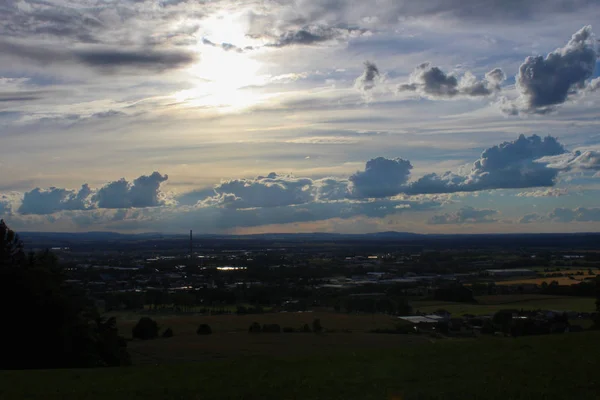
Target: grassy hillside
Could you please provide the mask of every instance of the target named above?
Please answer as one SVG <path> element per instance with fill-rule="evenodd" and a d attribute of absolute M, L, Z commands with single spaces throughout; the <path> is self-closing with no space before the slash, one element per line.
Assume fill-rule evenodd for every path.
<path fill-rule="evenodd" d="M 82 370 L 22 371 L 0 372 L 0 399 L 7 399 L 182 399 L 445 399 L 597 399 L 600 392 L 597 367 L 600 356 L 598 346 L 599 332 L 519 338 L 482 338 L 475 340 L 432 340 L 384 350 L 363 350 L 325 355 L 274 357 L 240 357 L 219 361 L 154 366 L 150 365 L 115 369 Z"/>

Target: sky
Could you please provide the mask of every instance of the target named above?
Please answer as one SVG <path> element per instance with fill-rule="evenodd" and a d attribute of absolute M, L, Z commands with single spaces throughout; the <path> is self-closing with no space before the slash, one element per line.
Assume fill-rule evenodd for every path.
<path fill-rule="evenodd" d="M 19 231 L 91 231 L 197 233 L 331 232 L 352 233 L 395 231 L 430 233 L 600 232 L 600 93 L 599 40 L 600 4 L 595 0 L 419 0 L 296 0 L 292 1 L 78 0 L 1 0 L 0 13 L 0 218 Z"/>

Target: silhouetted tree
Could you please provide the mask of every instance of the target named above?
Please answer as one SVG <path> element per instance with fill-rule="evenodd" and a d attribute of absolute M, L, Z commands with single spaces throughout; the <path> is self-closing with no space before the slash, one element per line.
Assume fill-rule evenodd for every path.
<path fill-rule="evenodd" d="M 142 317 L 138 322 L 132 329 L 132 337 L 137 339 L 146 340 L 154 339 L 158 337 L 159 328 L 157 322 L 148 317 Z"/>
<path fill-rule="evenodd" d="M 317 318 L 316 320 L 315 318 L 312 324 L 312 329 L 314 333 L 319 333 L 323 332 L 323 328 L 321 324 L 320 319 Z"/>
<path fill-rule="evenodd" d="M 600 329 L 600 275 L 599 275 L 595 277 L 596 298 L 596 314 L 594 322 L 594 328 L 596 329 Z"/>
<path fill-rule="evenodd" d="M 201 324 L 198 328 L 196 332 L 199 335 L 208 335 L 212 334 L 212 330 L 210 326 L 207 324 Z"/>
<path fill-rule="evenodd" d="M 249 328 L 249 333 L 259 333 L 263 330 L 262 329 L 261 325 L 257 322 L 253 322 L 251 326 Z"/>
<path fill-rule="evenodd" d="M 26 254 L 22 243 L 17 236 L 4 222 L 0 220 L 0 312 L 5 326 L 0 331 L 0 342 L 22 351 L 5 351 L 0 358 L 0 369 L 88 367 L 121 365 L 129 363 L 125 341 L 118 334 L 114 317 L 106 321 L 101 319 L 92 301 L 81 291 L 67 284 L 62 270 L 55 255 L 48 251 Z"/>

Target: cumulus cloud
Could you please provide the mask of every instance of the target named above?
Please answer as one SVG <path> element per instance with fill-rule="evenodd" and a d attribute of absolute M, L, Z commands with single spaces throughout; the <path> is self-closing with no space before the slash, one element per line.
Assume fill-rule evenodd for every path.
<path fill-rule="evenodd" d="M 9 215 L 12 213 L 12 202 L 9 196 L 3 194 L 1 195 L 0 196 L 0 216 Z"/>
<path fill-rule="evenodd" d="M 47 189 L 36 188 L 23 194 L 22 201 L 17 211 L 23 215 L 46 215 L 64 211 L 77 211 L 97 209 L 140 208 L 161 206 L 167 204 L 166 195 L 160 191 L 160 185 L 168 179 L 167 175 L 161 175 L 158 171 L 148 176 L 141 176 L 135 179 L 131 183 L 124 179 L 108 183 L 95 191 L 88 184 L 84 184 L 78 191 L 63 188 L 51 187 Z M 14 204 L 14 199 L 10 202 Z"/>
<path fill-rule="evenodd" d="M 368 92 L 376 86 L 377 81 L 381 76 L 378 67 L 373 63 L 369 61 L 364 61 L 364 70 L 361 76 L 358 77 L 355 81 L 355 88 L 364 93 Z"/>
<path fill-rule="evenodd" d="M 168 179 L 168 175 L 162 175 L 158 172 L 153 172 L 151 175 L 138 177 L 131 183 L 123 178 L 117 181 L 114 181 L 100 188 L 93 196 L 93 201 L 97 203 L 97 208 L 119 208 L 142 207 L 154 207 L 164 205 L 165 201 L 160 192 L 160 185 Z"/>
<path fill-rule="evenodd" d="M 590 208 L 580 207 L 575 209 L 561 208 L 557 208 L 555 209 L 547 215 L 547 219 L 558 222 L 568 223 L 569 222 L 600 222 L 600 208 Z"/>
<path fill-rule="evenodd" d="M 599 84 L 595 81 L 590 85 L 589 79 L 593 76 L 596 66 L 597 54 L 595 37 L 590 26 L 585 26 L 573 35 L 571 39 L 564 47 L 556 49 L 545 57 L 541 56 L 528 57 L 520 67 L 516 79 L 516 87 L 519 93 L 519 98 L 514 102 L 505 104 L 504 110 L 509 113 L 514 114 L 519 112 L 543 114 L 554 110 L 556 106 L 564 103 L 576 93 L 587 90 L 592 90 Z"/>
<path fill-rule="evenodd" d="M 498 214 L 498 211 L 490 209 L 477 209 L 469 206 L 462 208 L 456 212 L 452 213 L 447 213 L 433 216 L 428 222 L 431 224 L 464 224 L 487 223 L 495 222 L 498 220 L 493 218 L 494 216 Z"/>
<path fill-rule="evenodd" d="M 378 198 L 392 196 L 401 192 L 409 177 L 410 171 L 413 167 L 409 161 L 400 158 L 392 159 L 388 159 L 380 157 L 367 161 L 364 171 L 359 171 L 348 178 L 352 185 L 350 190 L 353 196 L 361 198 Z"/>
<path fill-rule="evenodd" d="M 553 186 L 559 171 L 548 167 L 547 163 L 537 161 L 546 156 L 553 156 L 566 153 L 565 149 L 554 137 L 548 136 L 543 139 L 536 135 L 526 137 L 521 134 L 517 140 L 500 144 L 487 149 L 473 165 L 468 175 L 460 175 L 450 172 L 439 175 L 434 173 L 426 175 L 420 179 L 411 183 L 407 192 L 416 194 L 425 193 L 439 193 L 468 192 L 493 189 L 504 189 Z"/>
<path fill-rule="evenodd" d="M 312 184 L 312 180 L 308 178 L 297 178 L 291 175 L 279 175 L 273 172 L 265 176 L 259 176 L 253 179 L 237 179 L 223 182 L 214 188 L 216 196 L 207 200 L 210 205 L 219 204 L 231 208 L 273 207 L 307 203 L 313 200 L 313 194 L 311 188 Z"/>
<path fill-rule="evenodd" d="M 59 211 L 68 210 L 84 210 L 90 208 L 89 197 L 92 191 L 87 184 L 84 184 L 79 191 L 70 190 L 61 188 L 52 187 L 46 190 L 40 188 L 36 188 L 28 192 L 24 192 L 23 200 L 18 210 L 19 214 L 51 214 Z"/>
<path fill-rule="evenodd" d="M 523 216 L 523 217 L 519 219 L 519 223 L 522 224 L 527 224 L 537 222 L 543 220 L 543 216 L 537 213 L 530 213 Z"/>
<path fill-rule="evenodd" d="M 398 92 L 408 91 L 415 92 L 421 96 L 432 99 L 447 99 L 457 97 L 471 97 L 488 96 L 496 93 L 501 90 L 501 84 L 506 78 L 504 73 L 501 69 L 497 68 L 486 73 L 483 80 L 479 80 L 469 71 L 459 80 L 456 76 L 447 74 L 438 67 L 434 66 L 427 62 L 420 65 L 410 75 L 408 83 L 402 84 L 398 86 Z"/>

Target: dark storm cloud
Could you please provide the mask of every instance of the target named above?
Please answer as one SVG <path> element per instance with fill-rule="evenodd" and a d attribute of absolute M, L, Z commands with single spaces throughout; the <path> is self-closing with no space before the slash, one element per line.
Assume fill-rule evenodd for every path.
<path fill-rule="evenodd" d="M 450 98 L 461 96 L 469 97 L 488 96 L 501 91 L 500 85 L 505 79 L 505 74 L 501 69 L 497 68 L 485 74 L 484 80 L 478 80 L 472 73 L 467 72 L 460 80 L 453 75 L 449 75 L 442 71 L 439 67 L 433 66 L 429 63 L 423 63 L 416 68 L 411 75 L 408 83 L 402 84 L 398 86 L 398 91 L 402 92 L 407 91 L 415 92 L 424 97 L 433 99 Z"/>
<path fill-rule="evenodd" d="M 478 209 L 471 207 L 464 207 L 453 213 L 447 213 L 433 216 L 428 222 L 430 224 L 463 224 L 486 223 L 496 222 L 497 220 L 492 217 L 498 214 L 498 211 L 490 209 Z"/>
<path fill-rule="evenodd" d="M 356 79 L 355 83 L 355 87 L 362 92 L 366 92 L 374 88 L 376 84 L 376 80 L 380 77 L 380 72 L 376 65 L 369 61 L 364 61 L 364 70 L 362 75 Z"/>
<path fill-rule="evenodd" d="M 566 102 L 569 97 L 580 91 L 584 91 L 589 85 L 588 81 L 593 75 L 596 68 L 597 53 L 595 40 L 591 26 L 585 26 L 573 35 L 567 45 L 548 54 L 545 58 L 541 56 L 528 57 L 520 67 L 516 79 L 516 86 L 520 96 L 518 100 L 504 108 L 506 112 L 514 114 L 519 112 L 543 114 L 554 110 L 556 106 Z M 589 89 L 593 90 L 596 84 L 592 83 Z"/>
<path fill-rule="evenodd" d="M 351 191 L 352 195 L 359 198 L 378 198 L 392 196 L 402 192 L 410 174 L 410 170 L 413 168 L 410 162 L 399 158 L 393 159 L 387 159 L 382 157 L 378 157 L 367 162 L 364 171 L 358 171 L 354 175 L 350 176 L 349 180 L 352 184 Z"/>

